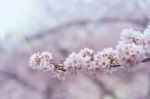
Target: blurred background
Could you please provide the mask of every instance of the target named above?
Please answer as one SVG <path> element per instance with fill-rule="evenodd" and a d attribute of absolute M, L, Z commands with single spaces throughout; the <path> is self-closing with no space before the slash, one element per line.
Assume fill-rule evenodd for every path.
<path fill-rule="evenodd" d="M 141 64 L 136 67 L 134 71 L 129 72 L 126 70 L 117 71 L 119 72 L 112 74 L 105 74 L 99 73 L 96 77 L 92 77 L 84 73 L 81 73 L 75 76 L 69 77 L 64 81 L 61 81 L 50 77 L 49 73 L 41 73 L 33 71 L 28 68 L 28 59 L 32 53 L 42 51 L 48 51 L 52 53 L 54 57 L 54 61 L 59 63 L 61 59 L 65 59 L 70 52 L 77 52 L 84 47 L 88 47 L 98 51 L 108 47 L 115 47 L 119 39 L 121 30 L 125 28 L 129 28 L 131 27 L 142 32 L 149 25 L 150 19 L 150 0 L 0 0 L 0 99 L 150 99 L 150 70 L 149 63 Z"/>

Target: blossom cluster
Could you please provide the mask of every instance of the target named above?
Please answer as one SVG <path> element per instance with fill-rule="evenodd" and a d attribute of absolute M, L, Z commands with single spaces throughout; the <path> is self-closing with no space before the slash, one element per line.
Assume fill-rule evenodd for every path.
<path fill-rule="evenodd" d="M 38 71 L 47 72 L 51 71 L 52 75 L 55 77 L 59 78 L 64 79 L 63 75 L 64 77 L 64 71 L 66 71 L 61 64 L 55 64 L 51 63 L 52 58 L 53 58 L 51 53 L 45 51 L 45 52 L 40 53 L 36 53 L 32 55 L 31 56 L 29 62 L 29 64 L 30 68 Z"/>
<path fill-rule="evenodd" d="M 88 71 L 90 73 L 105 72 L 109 72 L 111 73 L 125 67 L 126 68 L 132 68 L 143 60 L 147 58 L 150 53 L 150 27 L 149 27 L 142 33 L 138 31 L 133 30 L 132 28 L 130 29 L 124 29 L 121 34 L 120 40 L 115 48 L 116 49 L 111 48 L 107 48 L 100 51 L 95 52 L 94 50 L 87 48 L 82 49 L 81 51 L 77 53 L 75 52 L 71 53 L 62 64 L 56 64 L 52 63 L 52 54 L 48 52 L 36 53 L 32 55 L 31 55 L 29 63 L 30 67 L 31 68 L 35 70 L 49 72 L 56 77 L 60 79 L 64 79 L 66 75 L 73 75 L 82 70 Z"/>

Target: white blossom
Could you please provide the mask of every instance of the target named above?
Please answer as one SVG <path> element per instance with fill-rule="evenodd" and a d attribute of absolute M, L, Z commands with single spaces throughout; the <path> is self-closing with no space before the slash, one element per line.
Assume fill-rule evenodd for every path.
<path fill-rule="evenodd" d="M 64 60 L 64 67 L 67 71 L 67 72 L 72 74 L 76 74 L 77 71 L 80 67 L 81 69 L 82 62 L 83 64 L 83 59 L 81 55 L 82 54 L 72 53 L 71 53 L 67 59 L 66 60 L 65 62 Z"/>
<path fill-rule="evenodd" d="M 150 54 L 150 27 L 146 29 L 145 28 L 144 35 L 144 42 L 146 51 Z"/>
<path fill-rule="evenodd" d="M 119 42 L 119 46 L 118 44 L 116 48 L 117 55 L 119 59 L 120 65 L 127 66 L 133 66 L 137 64 L 144 59 L 145 55 L 145 54 L 144 50 L 142 46 L 135 45 L 134 43 L 129 43 Z"/>
<path fill-rule="evenodd" d="M 144 43 L 143 38 L 143 34 L 141 32 L 133 30 L 132 28 L 128 29 L 124 29 L 121 34 L 121 38 L 120 36 L 121 41 L 125 42 L 126 43 L 135 43 L 137 45 L 143 45 Z"/>
<path fill-rule="evenodd" d="M 94 51 L 93 50 L 88 48 L 83 48 L 85 49 L 81 50 L 79 54 L 83 55 L 81 56 L 85 58 L 83 59 L 88 62 L 89 60 L 90 62 L 92 57 L 94 53 Z"/>
<path fill-rule="evenodd" d="M 98 68 L 102 69 L 109 68 L 110 64 L 110 60 L 106 57 L 105 57 L 100 53 L 102 52 L 99 52 L 94 55 L 94 60 L 95 64 L 94 65 Z"/>
<path fill-rule="evenodd" d="M 51 53 L 47 52 L 43 52 L 41 53 L 36 53 L 31 56 L 29 62 L 30 68 L 35 69 L 39 71 L 44 71 L 53 70 L 54 68 L 54 67 L 50 62 L 50 60 L 54 57 L 52 57 Z"/>
<path fill-rule="evenodd" d="M 95 67 L 96 66 L 98 67 L 103 71 L 111 72 L 116 70 L 112 69 L 111 65 L 112 66 L 120 64 L 118 62 L 117 56 L 115 52 L 112 48 L 108 48 L 106 49 L 102 50 L 104 51 L 98 52 L 98 53 L 94 55 L 94 61 L 96 61 Z M 115 69 L 117 69 L 116 67 Z"/>
<path fill-rule="evenodd" d="M 47 52 L 44 52 L 40 53 L 36 53 L 31 56 L 29 62 L 30 68 L 34 69 L 38 71 L 40 71 L 49 72 L 52 76 L 57 78 L 60 79 L 65 79 L 64 74 L 65 76 L 65 70 L 63 68 L 62 64 L 56 65 L 58 64 L 52 64 L 51 61 L 52 57 L 53 58 L 51 53 Z"/>

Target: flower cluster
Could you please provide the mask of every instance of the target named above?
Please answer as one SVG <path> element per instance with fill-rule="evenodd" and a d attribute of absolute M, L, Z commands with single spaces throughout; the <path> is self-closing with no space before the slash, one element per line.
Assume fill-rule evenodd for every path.
<path fill-rule="evenodd" d="M 145 30 L 144 33 L 139 32 L 132 29 L 124 29 L 122 32 L 119 43 L 118 44 L 116 47 L 116 49 L 110 48 L 103 49 L 102 51 L 95 52 L 91 49 L 87 48 L 82 49 L 80 52 L 76 53 L 74 52 L 70 54 L 62 64 L 55 64 L 51 62 L 53 57 L 52 57 L 51 53 L 47 52 L 37 53 L 32 55 L 29 62 L 30 68 L 40 71 L 43 71 L 50 72 L 56 77 L 60 79 L 64 79 L 66 74 L 73 75 L 80 71 L 81 70 L 86 70 L 86 71 L 94 73 L 99 72 L 109 72 L 111 73 L 123 67 L 133 67 L 144 60 L 144 59 L 149 58 L 145 55 L 150 54 L 150 28 L 149 28 Z"/>
<path fill-rule="evenodd" d="M 97 52 L 94 56 L 94 61 L 92 62 L 96 63 L 94 65 L 95 68 L 98 68 L 102 71 L 110 72 L 114 71 L 114 67 L 111 66 L 118 65 L 119 65 L 119 63 L 116 52 L 114 52 L 116 51 L 111 48 L 108 48 L 101 51 L 102 52 Z"/>
<path fill-rule="evenodd" d="M 64 60 L 64 68 L 69 72 L 67 73 L 76 74 L 77 71 L 81 69 L 87 69 L 91 66 L 92 60 L 94 53 L 94 51 L 88 48 L 85 48 L 78 53 L 74 53 L 70 54 L 68 58 L 67 58 L 65 62 Z"/>
<path fill-rule="evenodd" d="M 144 54 L 144 49 L 140 46 L 138 46 L 133 43 L 129 44 L 130 43 L 126 43 L 120 42 L 118 46 L 117 44 L 116 51 L 119 58 L 120 65 L 127 66 L 133 66 L 137 64 L 144 59 L 145 53 Z"/>
<path fill-rule="evenodd" d="M 59 65 L 51 63 L 51 59 L 53 58 L 51 53 L 47 52 L 43 52 L 41 53 L 37 53 L 33 54 L 30 58 L 29 63 L 30 68 L 38 71 L 49 72 L 50 71 L 53 75 L 53 76 L 61 79 L 65 79 L 63 77 L 66 70 L 62 68 L 64 67 L 60 64 L 61 65 Z"/>
<path fill-rule="evenodd" d="M 124 29 L 121 34 L 121 38 L 120 36 L 121 41 L 125 42 L 126 43 L 135 43 L 137 45 L 143 45 L 144 41 L 143 40 L 143 34 L 141 32 L 133 30 L 132 28 L 128 29 Z"/>
<path fill-rule="evenodd" d="M 82 59 L 83 60 L 80 54 L 73 53 L 69 55 L 69 56 L 64 63 L 64 67 L 67 71 L 68 73 L 72 74 L 76 74 L 79 69 L 80 69 L 82 64 L 83 64 L 82 61 L 83 63 Z"/>
<path fill-rule="evenodd" d="M 36 53 L 31 56 L 30 59 L 29 63 L 30 67 L 30 68 L 38 70 L 43 71 L 53 70 L 54 69 L 53 65 L 50 64 L 51 59 L 53 58 L 51 54 L 52 53 L 47 52 L 44 52 L 40 53 Z"/>

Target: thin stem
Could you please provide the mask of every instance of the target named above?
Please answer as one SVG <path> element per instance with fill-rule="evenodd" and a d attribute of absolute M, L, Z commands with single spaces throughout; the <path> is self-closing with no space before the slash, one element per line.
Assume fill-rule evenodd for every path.
<path fill-rule="evenodd" d="M 141 61 L 142 62 L 150 62 L 150 58 L 147 58 Z M 112 67 L 118 67 L 122 65 L 111 65 L 113 66 L 109 66 Z"/>
<path fill-rule="evenodd" d="M 120 67 L 122 65 L 112 65 L 109 67 Z"/>
<path fill-rule="evenodd" d="M 65 72 L 67 70 L 64 69 L 64 65 L 63 64 L 61 65 L 53 63 L 52 63 L 55 67 L 56 70 L 60 70 Z"/>
<path fill-rule="evenodd" d="M 142 62 L 149 62 L 150 60 L 150 58 L 148 58 L 141 61 Z"/>

